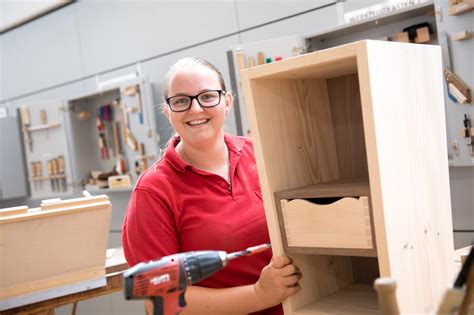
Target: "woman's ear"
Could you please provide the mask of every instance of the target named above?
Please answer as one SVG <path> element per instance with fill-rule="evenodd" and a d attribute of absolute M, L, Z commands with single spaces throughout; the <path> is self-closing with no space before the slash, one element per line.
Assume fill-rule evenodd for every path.
<path fill-rule="evenodd" d="M 225 95 L 226 105 L 225 103 L 226 109 L 225 111 L 227 115 L 228 114 L 232 108 L 233 104 L 233 97 L 232 92 L 227 92 Z"/>
<path fill-rule="evenodd" d="M 170 123 L 171 123 L 170 118 L 169 108 L 166 103 L 163 103 L 162 106 L 162 111 L 163 115 L 167 118 Z"/>

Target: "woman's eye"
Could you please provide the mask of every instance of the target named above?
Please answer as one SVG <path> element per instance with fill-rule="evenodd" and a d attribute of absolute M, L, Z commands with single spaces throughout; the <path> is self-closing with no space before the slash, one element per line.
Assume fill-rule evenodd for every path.
<path fill-rule="evenodd" d="M 188 99 L 186 98 L 178 98 L 174 100 L 174 104 L 179 105 L 187 104 Z"/>

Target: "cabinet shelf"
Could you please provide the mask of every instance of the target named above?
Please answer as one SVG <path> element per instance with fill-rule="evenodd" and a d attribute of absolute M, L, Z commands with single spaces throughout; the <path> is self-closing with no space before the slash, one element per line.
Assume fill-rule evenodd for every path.
<path fill-rule="evenodd" d="M 298 315 L 304 315 L 311 314 L 315 315 L 330 314 L 350 315 L 361 314 L 359 315 L 379 314 L 379 309 L 377 297 L 375 290 L 370 285 L 360 284 L 353 284 L 345 288 L 318 300 L 301 308 L 295 310 L 293 314 Z"/>
<path fill-rule="evenodd" d="M 368 179 L 340 179 L 323 183 L 315 184 L 277 192 L 275 194 L 276 199 L 312 198 L 329 197 L 350 196 L 359 196 L 363 195 L 365 196 L 370 195 L 369 183 Z"/>
<path fill-rule="evenodd" d="M 28 127 L 24 128 L 24 131 L 29 132 L 31 132 L 43 130 L 56 128 L 61 126 L 61 124 L 59 123 L 55 123 L 53 124 L 49 124 L 33 126 Z"/>

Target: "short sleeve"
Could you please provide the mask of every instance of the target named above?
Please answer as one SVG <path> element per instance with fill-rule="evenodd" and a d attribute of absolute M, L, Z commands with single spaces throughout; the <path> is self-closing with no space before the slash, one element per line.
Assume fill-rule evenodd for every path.
<path fill-rule="evenodd" d="M 125 257 L 130 267 L 140 262 L 158 259 L 164 256 L 179 252 L 178 238 L 178 234 L 175 216 L 166 201 L 155 193 L 141 188 L 136 188 L 133 192 L 126 211 L 122 229 L 122 241 Z"/>

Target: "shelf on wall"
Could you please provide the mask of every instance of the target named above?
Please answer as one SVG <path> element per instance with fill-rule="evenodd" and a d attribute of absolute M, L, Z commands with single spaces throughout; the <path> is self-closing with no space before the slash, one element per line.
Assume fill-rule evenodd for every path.
<path fill-rule="evenodd" d="M 68 177 L 65 175 L 50 175 L 52 176 L 47 176 L 33 177 L 29 177 L 28 180 L 33 181 L 51 180 L 56 179 L 60 179 Z"/>
<path fill-rule="evenodd" d="M 59 123 L 55 123 L 53 124 L 49 124 L 33 126 L 28 127 L 24 128 L 24 131 L 29 132 L 37 131 L 41 130 L 50 129 L 56 128 L 61 126 L 61 124 Z"/>
<path fill-rule="evenodd" d="M 434 5 L 432 1 L 419 4 L 406 8 L 398 10 L 382 15 L 360 21 L 344 24 L 340 26 L 326 30 L 327 31 L 306 34 L 304 37 L 310 40 L 324 41 L 326 38 L 330 38 L 348 35 L 358 32 L 367 30 L 396 22 L 425 14 L 426 15 L 434 10 Z"/>

